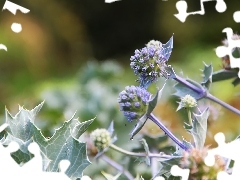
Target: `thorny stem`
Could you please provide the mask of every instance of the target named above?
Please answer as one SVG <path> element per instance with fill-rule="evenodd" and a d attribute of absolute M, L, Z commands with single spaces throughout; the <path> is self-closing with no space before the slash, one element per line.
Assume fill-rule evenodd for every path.
<path fill-rule="evenodd" d="M 183 78 L 175 74 L 175 77 L 174 75 L 173 79 L 182 84 L 191 89 L 195 92 L 199 94 L 203 99 L 204 97 L 219 104 L 229 110 L 237 114 L 238 115 L 240 115 L 240 110 L 239 110 L 228 104 L 222 101 L 209 93 L 206 92 L 206 90 L 204 90 L 204 88 L 197 87 L 196 85 L 192 84 L 191 83 L 187 81 Z"/>
<path fill-rule="evenodd" d="M 163 130 L 169 138 L 173 140 L 179 147 L 186 151 L 188 151 L 188 148 L 176 137 L 159 121 L 152 113 L 147 117 L 151 120 Z"/>
<path fill-rule="evenodd" d="M 134 177 L 130 174 L 131 173 L 122 167 L 124 166 L 122 166 L 116 162 L 112 160 L 112 159 L 107 156 L 103 154 L 102 156 L 101 154 L 101 159 L 108 163 L 109 164 L 122 173 L 130 180 L 134 180 Z"/>
<path fill-rule="evenodd" d="M 110 147 L 112 149 L 124 154 L 129 156 L 140 157 L 146 157 L 148 154 L 148 157 L 153 158 L 159 158 L 170 159 L 174 156 L 160 154 L 154 153 L 147 153 L 149 154 L 141 152 L 140 153 L 132 152 L 125 150 L 113 144 L 110 144 L 109 148 Z M 175 155 L 174 157 L 176 157 Z"/>
<path fill-rule="evenodd" d="M 189 82 L 185 79 L 177 75 L 175 75 L 175 77 L 173 79 L 182 84 L 183 84 L 194 91 L 195 92 L 199 94 L 200 95 L 204 96 L 205 91 L 204 90 L 203 88 L 200 88 Z"/>

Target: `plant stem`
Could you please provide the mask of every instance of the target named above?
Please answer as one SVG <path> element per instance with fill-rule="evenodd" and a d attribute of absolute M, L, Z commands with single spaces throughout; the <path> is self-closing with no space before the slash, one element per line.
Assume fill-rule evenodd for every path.
<path fill-rule="evenodd" d="M 102 156 L 101 154 L 101 159 L 108 163 L 109 164 L 122 173 L 130 180 L 134 180 L 134 178 L 131 174 L 130 172 L 123 168 L 123 166 L 122 166 L 116 162 L 112 160 L 112 159 L 107 156 L 103 154 Z"/>
<path fill-rule="evenodd" d="M 209 93 L 206 93 L 206 91 L 203 87 L 201 88 L 189 82 L 183 78 L 175 74 L 175 77 L 174 75 L 173 79 L 189 88 L 200 95 L 203 98 L 204 97 L 213 101 L 219 104 L 229 110 L 237 114 L 238 115 L 240 115 L 240 110 L 239 110 L 224 102 L 214 96 Z"/>
<path fill-rule="evenodd" d="M 151 120 L 163 130 L 167 136 L 171 139 L 181 148 L 186 151 L 188 151 L 188 148 L 176 137 L 159 121 L 152 113 L 147 117 Z"/>
<path fill-rule="evenodd" d="M 192 126 L 193 126 L 191 115 L 191 113 L 190 109 L 187 109 L 188 113 L 189 124 Z"/>
<path fill-rule="evenodd" d="M 185 86 L 189 88 L 200 95 L 204 96 L 205 92 L 204 88 L 200 88 L 193 84 L 189 82 L 185 79 L 175 74 L 175 77 L 173 79 L 180 83 L 185 85 Z"/>
<path fill-rule="evenodd" d="M 237 114 L 238 115 L 240 115 L 240 110 L 239 110 L 228 104 L 222 101 L 209 93 L 207 93 L 206 95 L 206 99 L 207 98 L 219 104 L 229 110 Z"/>
<path fill-rule="evenodd" d="M 109 147 L 112 149 L 124 154 L 129 156 L 140 157 L 146 157 L 147 155 L 146 153 L 140 152 L 141 153 L 132 152 L 125 150 L 113 144 L 112 143 Z M 173 157 L 174 156 L 167 155 L 163 155 L 155 153 L 150 153 L 149 152 L 148 157 L 153 158 L 160 158 L 169 159 Z M 174 157 L 176 157 L 175 155 Z"/>
<path fill-rule="evenodd" d="M 151 168 L 152 178 L 153 178 L 158 174 L 159 170 L 159 163 L 157 159 L 155 158 L 151 158 Z M 157 153 L 157 149 L 153 148 L 155 149 L 152 149 L 152 151 L 153 153 Z"/>

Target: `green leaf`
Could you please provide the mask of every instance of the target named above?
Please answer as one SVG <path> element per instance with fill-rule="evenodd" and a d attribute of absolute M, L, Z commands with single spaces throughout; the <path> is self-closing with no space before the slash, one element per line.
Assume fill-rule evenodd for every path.
<path fill-rule="evenodd" d="M 212 74 L 212 81 L 215 82 L 224 80 L 228 80 L 229 79 L 238 77 L 238 71 L 234 70 L 236 69 L 228 70 L 223 69 L 218 71 L 217 71 Z"/>
<path fill-rule="evenodd" d="M 207 121 L 209 114 L 209 110 L 207 107 L 202 113 L 198 115 L 193 113 L 194 117 L 195 117 L 193 121 L 193 127 L 191 131 L 190 131 L 193 137 L 195 143 L 195 147 L 198 149 L 202 149 L 204 146 L 205 141 L 206 137 L 207 129 Z"/>
<path fill-rule="evenodd" d="M 32 137 L 34 132 L 33 131 L 35 117 L 42 107 L 44 102 L 42 102 L 37 106 L 33 109 L 29 111 L 29 110 L 23 108 L 23 107 L 19 106 L 19 112 L 14 116 L 11 115 L 7 109 L 6 110 L 6 124 L 9 126 L 4 130 L 8 133 L 6 137 L 2 142 L 3 145 L 8 145 L 13 141 L 17 142 L 19 145 L 19 150 L 11 154 L 11 155 L 15 160 L 18 164 L 28 162 L 33 156 L 28 150 L 28 145 L 33 142 Z"/>
<path fill-rule="evenodd" d="M 148 145 L 145 139 L 141 139 L 140 141 L 143 145 L 144 149 L 146 153 L 146 157 L 145 161 L 148 166 L 150 166 L 150 160 L 149 156 L 148 156 L 150 152 L 149 149 Z"/>
<path fill-rule="evenodd" d="M 201 84 L 207 88 L 208 90 L 210 86 L 210 85 L 212 82 L 212 77 L 213 69 L 212 65 L 206 65 L 204 62 L 203 76 L 203 80 Z"/>
<path fill-rule="evenodd" d="M 8 127 L 6 129 L 7 133 L 12 135 L 14 137 L 25 142 L 30 140 L 33 135 L 33 131 L 34 121 L 37 114 L 41 108 L 43 104 L 43 102 L 30 111 L 21 107 L 19 107 L 19 111 L 14 117 L 10 114 L 8 110 L 6 108 L 6 122 L 8 125 Z"/>
<path fill-rule="evenodd" d="M 160 162 L 162 166 L 158 174 L 158 176 L 163 176 L 163 175 L 167 177 L 168 178 L 171 176 L 170 171 L 172 166 L 174 165 L 178 165 L 180 160 L 181 160 L 181 157 L 174 157 L 173 155 L 172 159 L 170 159 L 163 161 Z"/>
<path fill-rule="evenodd" d="M 101 172 L 106 179 L 109 180 L 117 180 L 121 174 L 122 173 L 118 173 L 116 176 L 112 176 L 111 174 L 106 173 L 103 171 L 101 171 Z"/>
<path fill-rule="evenodd" d="M 163 89 L 158 90 L 153 98 L 150 100 L 147 111 L 146 112 L 138 121 L 136 125 L 134 127 L 130 133 L 130 139 L 134 139 L 133 138 L 142 128 L 146 122 L 148 118 L 148 117 L 154 109 L 156 106 L 158 101 L 162 94 L 162 92 L 165 86 L 165 83 L 163 87 L 161 88 Z"/>
<path fill-rule="evenodd" d="M 240 78 L 238 76 L 237 79 L 236 77 L 232 83 L 234 86 L 238 86 L 236 85 L 240 84 Z"/>
<path fill-rule="evenodd" d="M 54 172 L 58 172 L 58 165 L 60 161 L 66 159 L 70 161 L 70 166 L 65 173 L 71 178 L 81 178 L 83 170 L 87 167 L 90 163 L 86 154 L 86 144 L 82 143 L 75 138 L 79 138 L 80 136 L 93 121 L 94 119 L 80 123 L 77 119 L 73 119 L 73 118 L 68 121 L 64 122 L 63 126 L 56 130 L 54 134 L 50 139 L 46 139 L 42 134 L 40 130 L 35 127 L 34 132 L 34 141 L 37 142 L 41 150 L 46 156 L 47 158 L 51 160 L 47 169 L 47 171 Z"/>
<path fill-rule="evenodd" d="M 9 127 L 6 127 L 7 136 L 1 139 L 2 145 L 8 145 L 12 141 L 16 142 L 21 146 L 17 152 L 12 153 L 12 157 L 20 164 L 29 161 L 33 156 L 28 150 L 28 146 L 31 142 L 35 141 L 39 145 L 43 159 L 43 170 L 51 172 L 55 172 L 59 171 L 58 166 L 61 160 L 70 160 L 70 165 L 65 173 L 72 179 L 80 178 L 83 171 L 90 163 L 86 154 L 86 144 L 79 141 L 80 136 L 85 132 L 88 127 L 93 121 L 94 119 L 89 120 L 81 123 L 76 119 L 71 118 L 70 120 L 65 122 L 60 128 L 56 130 L 54 134 L 50 139 L 46 139 L 42 134 L 40 130 L 34 125 L 34 121 L 37 114 L 40 110 L 43 104 L 42 103 L 30 111 L 23 108 L 24 107 L 19 107 L 19 112 L 13 117 L 6 109 L 6 123 Z"/>
<path fill-rule="evenodd" d="M 184 95 L 188 95 L 188 94 L 192 96 L 193 97 L 198 100 L 198 99 L 202 98 L 202 94 L 200 94 L 187 87 L 184 84 L 178 83 L 174 86 L 176 90 L 177 91 L 173 94 L 176 96 L 181 97 L 179 98 L 186 96 Z M 202 88 L 202 86 L 198 83 L 192 80 L 188 79 L 185 80 L 192 84 L 200 88 Z"/>
<path fill-rule="evenodd" d="M 186 150 L 184 150 L 178 146 L 176 146 L 176 151 L 172 154 L 175 156 L 183 156 L 183 155 L 185 151 Z M 188 150 L 189 148 L 189 150 L 193 148 L 194 148 L 192 144 L 184 139 L 183 140 L 182 142 L 185 147 L 187 147 Z"/>
<path fill-rule="evenodd" d="M 131 132 L 130 133 L 130 139 L 134 139 L 133 138 L 142 128 L 146 122 L 148 118 L 146 114 L 144 114 L 138 121 L 136 125 L 135 123 L 135 125 Z"/>

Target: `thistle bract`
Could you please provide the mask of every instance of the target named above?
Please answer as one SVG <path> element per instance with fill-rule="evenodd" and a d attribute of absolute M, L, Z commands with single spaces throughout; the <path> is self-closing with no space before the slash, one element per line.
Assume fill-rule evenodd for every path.
<path fill-rule="evenodd" d="M 146 113 L 147 109 L 151 96 L 151 94 L 145 89 L 140 87 L 134 86 L 127 86 L 119 95 L 118 101 L 120 106 L 120 110 L 123 111 L 124 115 L 130 123 L 131 122 L 134 120 L 137 120 L 143 115 Z"/>
<path fill-rule="evenodd" d="M 152 40 L 144 48 L 135 50 L 135 54 L 130 58 L 131 62 L 130 65 L 136 75 L 139 77 L 138 80 L 140 82 L 140 86 L 146 88 L 152 83 L 157 81 L 159 77 L 163 76 L 168 79 L 169 74 L 166 69 L 168 66 L 166 62 L 167 62 L 169 58 L 172 51 L 172 47 L 173 39 L 172 37 L 166 44 L 162 44 L 161 42 Z"/>

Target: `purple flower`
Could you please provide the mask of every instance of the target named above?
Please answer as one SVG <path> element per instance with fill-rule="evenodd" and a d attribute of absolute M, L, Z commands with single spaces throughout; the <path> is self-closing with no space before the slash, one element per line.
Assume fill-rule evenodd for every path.
<path fill-rule="evenodd" d="M 159 77 L 163 76 L 163 77 L 167 78 L 169 77 L 169 73 L 167 73 L 167 66 L 168 68 L 167 62 L 170 56 L 172 49 L 173 38 L 171 37 L 169 41 L 165 44 L 160 43 L 162 42 L 156 41 L 152 42 L 145 47 L 144 48 L 135 50 L 135 55 L 130 57 L 131 62 L 130 66 L 134 71 L 135 75 L 138 76 L 138 80 L 140 83 L 140 87 L 146 88 L 152 83 L 157 81 Z"/>
<path fill-rule="evenodd" d="M 151 98 L 151 94 L 145 89 L 137 86 L 127 86 L 119 95 L 118 101 L 120 106 L 120 110 L 123 111 L 125 117 L 126 117 L 129 122 L 132 122 L 133 120 L 137 120 L 141 117 L 146 113 L 149 102 Z"/>

